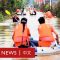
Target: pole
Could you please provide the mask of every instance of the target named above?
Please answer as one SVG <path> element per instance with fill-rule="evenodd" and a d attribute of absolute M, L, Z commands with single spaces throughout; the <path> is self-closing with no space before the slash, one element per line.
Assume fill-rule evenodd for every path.
<path fill-rule="evenodd" d="M 44 4 L 45 6 L 45 0 L 43 0 Z"/>
<path fill-rule="evenodd" d="M 50 9 L 52 9 L 52 0 L 50 0 Z"/>

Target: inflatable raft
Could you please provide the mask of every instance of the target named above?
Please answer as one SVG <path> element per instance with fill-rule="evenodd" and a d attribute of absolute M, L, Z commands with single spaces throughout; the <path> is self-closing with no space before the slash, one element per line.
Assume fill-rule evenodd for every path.
<path fill-rule="evenodd" d="M 58 45 L 54 47 L 35 47 L 35 55 L 40 55 L 38 56 L 43 55 L 51 55 L 60 54 L 60 46 Z"/>

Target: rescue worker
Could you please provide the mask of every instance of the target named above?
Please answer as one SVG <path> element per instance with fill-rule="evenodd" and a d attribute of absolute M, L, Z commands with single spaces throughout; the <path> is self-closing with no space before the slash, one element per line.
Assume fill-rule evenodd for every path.
<path fill-rule="evenodd" d="M 13 20 L 13 22 L 18 22 L 19 21 L 19 17 L 15 14 L 12 18 Z"/>
<path fill-rule="evenodd" d="M 51 43 L 52 45 L 54 41 L 55 43 L 55 39 L 52 33 L 54 33 L 56 36 L 56 40 L 59 45 L 58 35 L 54 29 L 53 28 L 53 27 L 48 24 L 45 24 L 45 20 L 44 17 L 40 17 L 38 20 L 40 25 L 39 24 L 38 30 L 39 34 L 39 38 L 38 45 L 42 47 L 47 47 L 51 46 Z"/>
<path fill-rule="evenodd" d="M 55 16 L 53 16 L 51 11 L 48 10 L 45 14 L 45 17 L 48 18 L 53 18 Z"/>
<path fill-rule="evenodd" d="M 16 26 L 14 30 L 13 37 L 12 36 L 15 46 L 18 47 L 23 46 L 27 46 L 27 42 L 29 46 L 29 40 L 30 32 L 28 27 L 27 26 L 27 19 L 26 18 L 22 18 L 21 21 L 21 23 L 20 23 Z"/>

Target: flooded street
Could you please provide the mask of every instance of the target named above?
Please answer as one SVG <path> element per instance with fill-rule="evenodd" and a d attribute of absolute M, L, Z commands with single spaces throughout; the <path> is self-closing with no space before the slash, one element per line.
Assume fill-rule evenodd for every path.
<path fill-rule="evenodd" d="M 13 39 L 12 41 L 13 28 L 14 26 L 11 24 L 8 26 L 2 26 L 4 25 L 0 26 L 0 48 L 4 47 L 3 48 L 9 47 L 7 48 L 12 47 L 13 47 Z M 31 30 L 30 33 L 31 31 L 31 36 L 32 36 L 34 40 L 38 40 L 38 34 L 37 30 L 38 26 L 39 25 L 37 19 L 38 21 L 38 19 L 41 15 L 42 14 L 35 16 L 30 16 L 28 15 L 23 17 L 27 17 L 28 21 L 28 23 L 27 23 L 29 27 L 29 29 Z M 46 56 L 37 56 L 34 58 L 28 58 L 24 59 L 18 58 L 20 59 L 16 58 L 18 59 L 14 58 L 0 58 L 0 60 L 59 60 L 60 58 L 60 54 L 56 55 L 52 55 Z M 59 39 L 60 37 L 60 20 L 56 18 L 51 18 L 53 19 L 49 20 L 49 24 L 52 24 L 55 28 L 58 34 L 59 34 Z M 20 20 L 22 17 L 23 16 L 19 16 Z M 12 21 L 11 19 L 11 23 L 13 23 Z M 34 29 L 31 28 L 33 28 L 34 26 Z M 35 26 L 36 26 L 37 27 L 35 27 Z M 33 31 L 34 31 L 34 32 L 33 33 Z"/>
<path fill-rule="evenodd" d="M 60 55 L 52 55 L 48 56 L 37 56 L 34 58 L 0 58 L 0 60 L 59 60 L 60 59 Z"/>
<path fill-rule="evenodd" d="M 12 42 L 13 44 L 12 39 L 12 31 L 10 27 L 8 26 L 1 26 L 0 31 L 0 48 L 3 47 L 12 47 Z"/>

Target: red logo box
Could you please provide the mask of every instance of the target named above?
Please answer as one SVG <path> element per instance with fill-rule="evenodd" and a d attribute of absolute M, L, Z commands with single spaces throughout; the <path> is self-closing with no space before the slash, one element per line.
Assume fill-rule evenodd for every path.
<path fill-rule="evenodd" d="M 35 49 L 33 48 L 0 48 L 0 58 L 34 58 L 35 56 Z"/>

